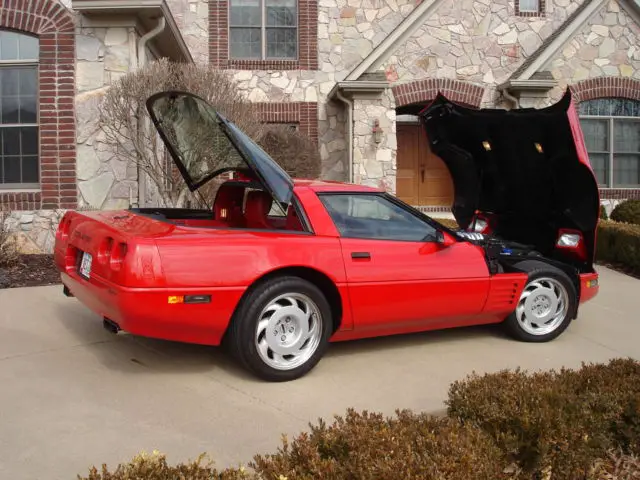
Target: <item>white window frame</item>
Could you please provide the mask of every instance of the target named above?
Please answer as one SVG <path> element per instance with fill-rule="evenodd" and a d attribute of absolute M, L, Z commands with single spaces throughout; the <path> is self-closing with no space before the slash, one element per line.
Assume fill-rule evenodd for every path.
<path fill-rule="evenodd" d="M 4 183 L 0 182 L 0 191 L 11 192 L 17 191 L 34 190 L 38 191 L 41 187 L 42 167 L 41 158 L 40 123 L 40 95 L 39 72 L 39 59 L 25 59 L 21 60 L 0 60 L 0 70 L 18 67 L 35 67 L 36 71 L 36 123 L 24 123 L 10 124 L 0 123 L 0 129 L 11 128 L 15 128 L 34 127 L 38 128 L 38 173 L 39 179 L 38 183 Z M 30 36 L 29 34 L 21 32 L 14 32 L 21 35 Z M 0 31 L 13 31 L 4 28 Z"/>
<path fill-rule="evenodd" d="M 296 4 L 296 22 L 295 26 L 271 26 L 267 27 L 266 16 L 266 0 L 258 0 L 261 8 L 261 22 L 260 26 L 261 38 L 261 57 L 233 57 L 231 51 L 231 30 L 235 28 L 241 28 L 246 29 L 253 28 L 257 28 L 256 26 L 240 25 L 235 25 L 231 23 L 231 16 L 232 0 L 229 0 L 228 6 L 227 19 L 228 30 L 227 34 L 228 42 L 228 59 L 236 61 L 298 61 L 300 54 L 300 38 L 299 11 L 300 5 L 299 0 L 295 0 Z M 296 53 L 295 57 L 267 57 L 267 36 L 266 34 L 267 28 L 297 29 L 295 38 L 296 44 Z"/>
<path fill-rule="evenodd" d="M 523 6 L 523 0 L 514 0 L 518 2 L 518 11 L 521 13 L 539 13 L 541 10 L 541 0 L 536 0 L 537 4 L 535 8 L 533 9 L 523 9 L 522 4 Z"/>
<path fill-rule="evenodd" d="M 579 119 L 586 119 L 603 121 L 607 121 L 608 127 L 608 172 L 609 172 L 607 184 L 598 184 L 599 188 L 616 189 L 625 189 L 634 190 L 640 188 L 640 184 L 633 186 L 614 186 L 614 157 L 615 153 L 614 148 L 615 143 L 614 122 L 616 120 L 624 120 L 636 122 L 640 122 L 640 117 L 627 116 L 595 115 L 579 115 Z M 625 153 L 634 153 L 632 152 L 622 152 Z M 640 157 L 640 152 L 637 153 Z"/>

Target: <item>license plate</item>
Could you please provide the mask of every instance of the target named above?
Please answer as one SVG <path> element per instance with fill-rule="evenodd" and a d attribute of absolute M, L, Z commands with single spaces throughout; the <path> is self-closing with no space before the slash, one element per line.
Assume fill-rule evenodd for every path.
<path fill-rule="evenodd" d="M 90 278 L 91 269 L 92 263 L 92 255 L 84 251 L 83 253 L 80 265 L 79 270 L 80 275 L 88 279 Z"/>

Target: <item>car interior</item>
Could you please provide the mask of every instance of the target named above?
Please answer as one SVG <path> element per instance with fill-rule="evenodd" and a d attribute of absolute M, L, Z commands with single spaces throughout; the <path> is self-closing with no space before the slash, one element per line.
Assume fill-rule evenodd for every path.
<path fill-rule="evenodd" d="M 196 218 L 174 218 L 169 220 L 173 223 L 184 226 L 197 227 L 238 228 L 256 230 L 271 230 L 304 231 L 303 225 L 293 204 L 288 205 L 285 212 L 280 208 L 278 203 L 273 200 L 272 196 L 258 185 L 242 181 L 234 181 L 230 180 L 222 184 L 219 188 L 213 206 L 213 218 L 204 218 L 200 215 Z"/>

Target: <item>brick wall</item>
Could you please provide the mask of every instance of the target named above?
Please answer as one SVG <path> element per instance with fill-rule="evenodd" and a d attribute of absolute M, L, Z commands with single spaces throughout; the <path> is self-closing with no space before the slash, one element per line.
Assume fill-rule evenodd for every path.
<path fill-rule="evenodd" d="M 452 101 L 466 105 L 478 108 L 481 104 L 484 88 L 470 83 L 451 79 L 426 79 L 394 86 L 392 90 L 395 98 L 396 107 L 400 107 L 415 103 L 426 102 L 433 100 L 437 95 L 440 92 Z"/>
<path fill-rule="evenodd" d="M 228 23 L 229 15 L 229 0 L 209 0 L 209 62 L 214 66 L 225 69 L 258 70 L 318 70 L 318 47 L 317 43 L 318 23 L 318 0 L 298 0 L 298 60 L 257 60 L 229 59 L 229 27 Z"/>
<path fill-rule="evenodd" d="M 77 203 L 74 97 L 75 91 L 75 44 L 73 19 L 69 11 L 55 0 L 2 0 L 2 8 L 0 12 L 0 28 L 7 28 L 37 35 L 40 43 L 39 78 L 40 91 L 39 102 L 40 160 L 40 192 L 20 192 L 0 193 L 0 204 L 15 210 L 26 210 L 64 208 L 75 208 Z"/>
<path fill-rule="evenodd" d="M 309 102 L 292 102 L 290 103 L 255 103 L 259 115 L 260 121 L 268 123 L 280 123 L 297 124 L 300 131 L 308 136 L 318 145 L 318 107 L 317 103 Z"/>
<path fill-rule="evenodd" d="M 571 91 L 576 101 L 578 102 L 608 97 L 621 97 L 636 100 L 640 100 L 640 80 L 626 77 L 598 77 L 582 81 L 570 86 Z"/>

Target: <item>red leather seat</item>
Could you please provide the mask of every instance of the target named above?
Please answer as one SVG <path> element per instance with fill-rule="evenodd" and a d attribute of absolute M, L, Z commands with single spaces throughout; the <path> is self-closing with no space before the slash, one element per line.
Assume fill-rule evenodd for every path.
<path fill-rule="evenodd" d="M 273 200 L 270 194 L 264 191 L 254 190 L 256 191 L 250 191 L 247 195 L 245 210 L 246 227 L 256 229 L 273 229 L 273 226 L 269 223 L 268 214 L 270 212 Z"/>
<path fill-rule="evenodd" d="M 219 221 L 223 222 L 231 227 L 241 228 L 245 226 L 244 217 L 242 210 L 242 206 L 244 195 L 244 187 L 240 186 L 223 185 L 219 187 L 214 204 L 214 218 Z"/>

